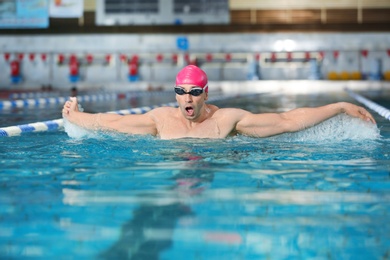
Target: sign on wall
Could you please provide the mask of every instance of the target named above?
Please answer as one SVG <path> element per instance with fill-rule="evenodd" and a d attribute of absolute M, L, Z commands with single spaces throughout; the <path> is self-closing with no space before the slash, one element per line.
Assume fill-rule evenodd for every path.
<path fill-rule="evenodd" d="M 84 5 L 84 1 L 82 0 L 50 0 L 49 11 L 50 17 L 61 18 L 78 18 L 83 16 Z"/>
<path fill-rule="evenodd" d="M 164 0 L 96 0 L 96 24 L 109 26 L 112 25 L 163 25 L 200 24 L 226 24 L 230 22 L 229 0 Z"/>
<path fill-rule="evenodd" d="M 2 0 L 0 3 L 0 29 L 9 29 L 22 28 L 46 28 L 49 26 L 48 7 L 48 0 Z"/>

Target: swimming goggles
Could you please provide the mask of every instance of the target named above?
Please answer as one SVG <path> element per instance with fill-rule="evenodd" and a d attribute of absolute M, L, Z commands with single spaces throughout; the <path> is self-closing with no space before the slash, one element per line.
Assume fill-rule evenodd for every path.
<path fill-rule="evenodd" d="M 180 95 L 189 94 L 193 96 L 198 96 L 202 94 L 203 92 L 203 88 L 198 87 L 194 88 L 193 88 L 188 92 L 186 92 L 183 88 L 179 87 L 174 87 L 175 91 L 176 94 Z"/>

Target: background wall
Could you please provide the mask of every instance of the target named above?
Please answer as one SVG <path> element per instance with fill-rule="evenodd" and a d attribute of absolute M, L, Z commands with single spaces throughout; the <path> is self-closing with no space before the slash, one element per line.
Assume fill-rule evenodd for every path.
<path fill-rule="evenodd" d="M 390 1 L 386 0 L 294 1 L 280 0 L 230 0 L 230 23 L 225 25 L 188 25 L 118 26 L 96 26 L 95 21 L 96 4 L 94 0 L 84 0 L 84 16 L 78 19 L 50 18 L 50 26 L 46 29 L 34 29 L 0 30 L 0 88 L 14 88 L 36 87 L 49 84 L 56 88 L 68 88 L 72 84 L 95 86 L 112 83 L 125 84 L 138 80 L 158 84 L 162 82 L 172 82 L 175 74 L 184 64 L 195 63 L 204 68 L 212 80 L 324 79 L 339 80 L 390 80 L 390 15 Z M 19 62 L 21 82 L 12 84 L 12 64 L 15 60 Z M 71 61 L 76 59 L 78 66 L 78 79 L 71 78 Z M 181 39 L 188 43 L 187 47 L 180 46 Z M 131 67 L 136 57 L 136 68 Z"/>
<path fill-rule="evenodd" d="M 23 83 L 36 86 L 48 84 L 61 88 L 68 88 L 71 83 L 71 60 L 76 58 L 79 65 L 79 79 L 73 83 L 95 85 L 103 85 L 110 82 L 127 83 L 136 80 L 151 82 L 172 82 L 177 71 L 187 63 L 195 63 L 205 69 L 211 80 L 252 80 L 263 79 L 267 80 L 306 79 L 336 79 L 340 80 L 361 79 L 370 79 L 379 80 L 390 71 L 390 33 L 307 33 L 303 34 L 289 33 L 249 34 L 185 34 L 135 35 L 117 34 L 33 36 L 0 36 L 0 45 L 3 53 L 0 57 L 0 77 L 1 87 L 13 87 L 10 78 L 12 60 L 20 60 L 23 82 L 18 84 L 21 88 Z M 178 39 L 188 41 L 188 50 L 183 50 L 178 47 Z M 132 60 L 137 57 L 135 78 L 129 78 L 132 72 Z"/>
<path fill-rule="evenodd" d="M 318 0 L 314 1 L 308 0 L 299 0 L 295 1 L 285 0 L 229 0 L 230 16 L 230 23 L 223 25 L 183 25 L 123 26 L 96 26 L 95 22 L 96 12 L 96 0 L 84 0 L 84 15 L 78 19 L 50 18 L 50 25 L 49 29 L 7 30 L 1 30 L 1 34 L 57 34 L 80 33 L 84 34 L 95 33 L 184 33 L 259 32 L 292 32 L 366 32 L 390 32 L 390 0 Z"/>

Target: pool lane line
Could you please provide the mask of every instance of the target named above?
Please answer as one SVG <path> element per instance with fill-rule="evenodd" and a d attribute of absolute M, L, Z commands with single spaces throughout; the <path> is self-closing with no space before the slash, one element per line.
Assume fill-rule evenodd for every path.
<path fill-rule="evenodd" d="M 56 130 L 62 127 L 63 127 L 63 119 L 54 119 L 56 120 L 52 120 L 46 121 L 20 125 L 1 128 L 0 129 L 0 136 L 9 136 L 7 137 L 21 135 L 22 133 L 33 132 L 40 132 L 45 131 Z"/>
<path fill-rule="evenodd" d="M 9 95 L 9 99 L 15 100 L 18 99 L 38 98 L 44 98 L 55 97 L 59 95 L 61 93 L 57 91 L 37 91 L 35 92 L 16 92 L 12 93 L 12 91 Z"/>
<path fill-rule="evenodd" d="M 377 113 L 383 117 L 389 120 L 390 120 L 390 110 L 368 99 L 346 88 L 345 91 L 353 98 L 364 105 Z"/>
<path fill-rule="evenodd" d="M 21 100 L 10 100 L 0 101 L 0 109 L 7 109 L 16 108 L 29 107 L 43 105 L 52 105 L 61 104 L 68 100 L 68 97 L 50 97 L 46 98 L 27 99 Z M 78 98 L 81 102 L 88 101 L 109 101 L 118 99 L 116 94 L 95 94 L 93 95 L 84 95 L 78 96 Z"/>
<path fill-rule="evenodd" d="M 62 128 L 64 123 L 62 117 L 61 119 L 57 119 L 41 122 L 32 123 L 20 125 L 5 127 L 0 128 L 0 137 L 2 136 L 6 137 L 17 136 L 26 133 L 34 132 L 53 131 Z M 177 102 L 164 103 L 164 104 L 134 108 L 105 112 L 106 113 L 113 113 L 121 115 L 132 114 L 143 114 L 155 108 L 167 106 L 172 107 L 178 107 Z M 210 98 L 209 101 L 213 102 L 233 98 L 233 96 L 229 96 L 227 97 L 220 97 Z"/>
<path fill-rule="evenodd" d="M 29 107 L 43 105 L 52 105 L 61 104 L 65 102 L 70 97 L 48 97 L 44 98 L 43 97 L 39 98 L 31 99 L 26 99 L 10 100 L 0 101 L 0 109 L 9 109 L 16 108 Z M 85 95 L 81 95 L 77 96 L 79 102 L 100 101 L 109 101 L 121 99 L 125 98 L 128 99 L 132 97 L 150 96 L 157 95 L 167 94 L 172 92 L 168 91 L 152 91 L 150 92 L 141 92 L 113 93 L 95 94 Z"/>
<path fill-rule="evenodd" d="M 58 104 L 63 103 L 68 99 L 64 97 L 51 97 L 49 98 L 40 98 L 34 99 L 14 100 L 10 100 L 0 101 L 0 110 L 3 109 L 20 108 L 25 107 L 29 107 L 41 105 L 54 104 Z"/>

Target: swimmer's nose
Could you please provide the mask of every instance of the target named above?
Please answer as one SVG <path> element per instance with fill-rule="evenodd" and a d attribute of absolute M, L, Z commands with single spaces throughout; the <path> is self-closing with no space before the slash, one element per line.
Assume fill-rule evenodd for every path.
<path fill-rule="evenodd" d="M 193 101 L 192 96 L 191 94 L 185 94 L 186 96 L 186 102 L 192 102 Z"/>

